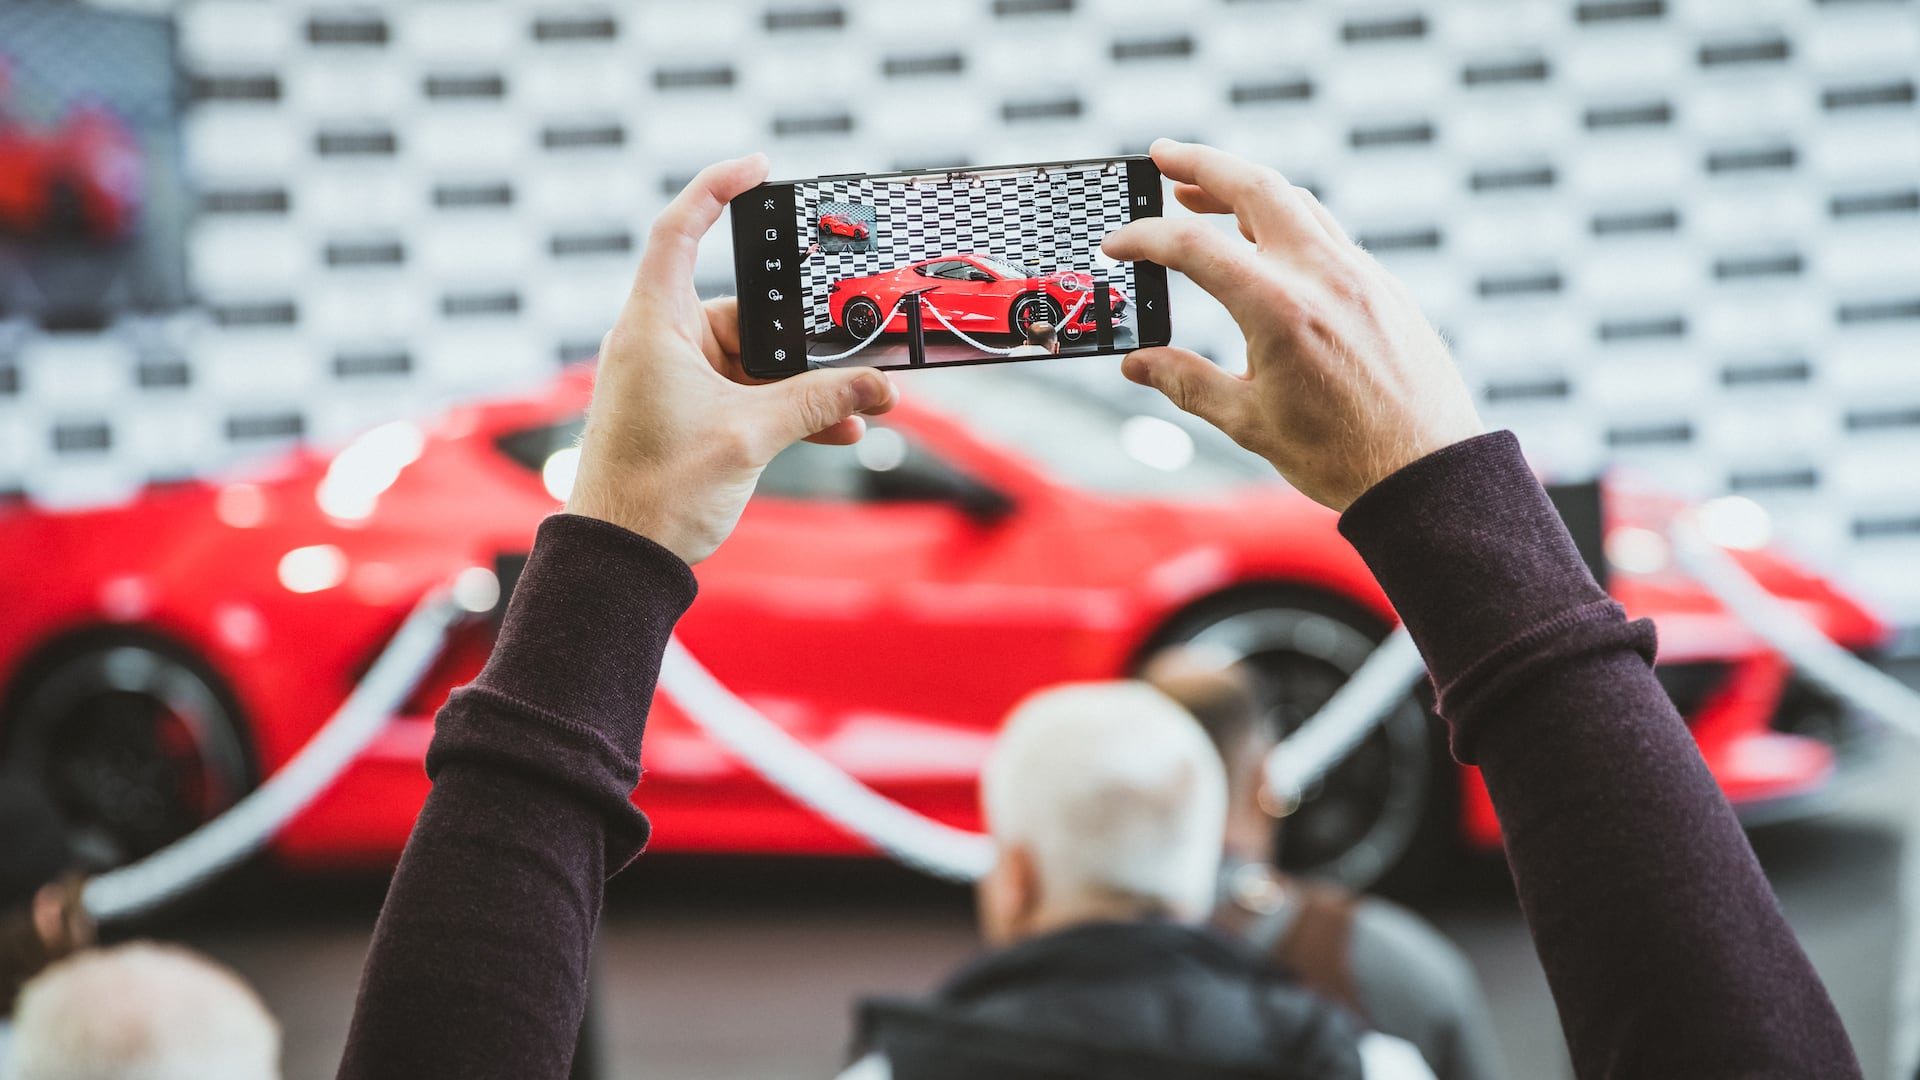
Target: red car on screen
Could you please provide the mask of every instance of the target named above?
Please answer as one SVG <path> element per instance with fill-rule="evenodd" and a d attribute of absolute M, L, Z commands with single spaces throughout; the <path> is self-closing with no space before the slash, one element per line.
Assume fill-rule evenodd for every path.
<path fill-rule="evenodd" d="M 865 241 L 870 235 L 869 225 L 840 215 L 823 214 L 818 223 L 823 234 Z"/>
<path fill-rule="evenodd" d="M 794 446 L 771 464 L 729 543 L 698 568 L 700 594 L 677 633 L 727 686 L 853 776 L 917 810 L 963 827 L 978 827 L 977 772 L 999 720 L 1022 695 L 1057 681 L 1122 677 L 1175 643 L 1203 642 L 1246 663 L 1282 726 L 1312 715 L 1395 621 L 1389 605 L 1327 511 L 1279 483 L 1267 466 L 1167 410 L 1155 394 L 1120 384 L 1111 398 L 1034 373 L 1002 368 L 924 376 L 858 447 Z M 86 512 L 0 511 L 0 567 L 8 568 L 0 620 L 1 751 L 9 765 L 42 775 L 98 848 L 122 858 L 152 850 L 204 821 L 287 760 L 335 710 L 424 592 L 453 579 L 474 609 L 488 607 L 497 555 L 521 553 L 569 486 L 591 374 L 576 369 L 530 397 L 461 407 L 430 421 L 382 425 L 335 451 L 302 450 L 241 475 L 151 488 L 128 506 Z M 1676 505 L 1613 491 L 1605 500 L 1614 596 L 1662 626 L 1661 673 L 1727 794 L 1748 814 L 1787 813 L 1834 782 L 1851 726 L 1843 713 L 1660 556 L 1658 537 Z M 1413 879 L 1452 849 L 1497 846 L 1498 830 L 1476 772 L 1452 764 L 1428 712 L 1412 697 L 1286 821 L 1283 863 L 1354 882 Z M 666 689 L 651 716 L 637 801 L 655 820 L 655 851 L 865 853 L 864 845 L 789 800 L 700 733 Z M 301 864 L 386 863 L 397 857 L 428 788 L 421 760 L 446 693 L 475 675 L 492 645 L 493 621 L 478 613 L 450 633 L 434 670 L 359 761 L 275 840 L 278 855 Z M 1754 541 L 1750 519 L 1733 555 L 1843 645 L 1872 650 L 1888 628 L 1827 582 Z"/>
<path fill-rule="evenodd" d="M 7 115 L 0 100 L 0 234 L 29 239 L 80 240 L 97 244 L 118 242 L 133 235 L 144 196 L 145 171 L 138 143 L 124 123 L 112 112 L 97 106 L 79 106 L 68 113 L 56 129 L 37 130 Z M 0 92 L 4 92 L 4 78 L 0 75 Z"/>
<path fill-rule="evenodd" d="M 898 303 L 907 293 L 922 292 L 924 303 L 938 310 L 953 327 L 967 333 L 1023 336 L 1034 323 L 1048 322 L 1069 341 L 1096 329 L 1092 274 L 1080 271 L 1044 271 L 993 256 L 969 253 L 921 260 L 881 274 L 841 279 L 829 285 L 828 310 L 831 323 L 855 338 L 867 338 L 889 312 L 885 332 L 904 333 L 907 329 L 906 308 Z M 1104 300 L 1117 323 L 1125 314 L 1128 300 L 1122 291 L 1109 285 Z M 941 329 L 929 319 L 929 330 Z"/>

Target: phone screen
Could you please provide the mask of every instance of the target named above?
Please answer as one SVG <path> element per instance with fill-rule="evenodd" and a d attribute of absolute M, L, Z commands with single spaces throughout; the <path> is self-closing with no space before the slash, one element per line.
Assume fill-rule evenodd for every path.
<path fill-rule="evenodd" d="M 1165 270 L 1151 263 L 1118 263 L 1099 252 L 1103 237 L 1130 220 L 1162 213 L 1160 174 L 1149 158 L 1131 157 L 1074 162 L 876 175 L 849 175 L 761 185 L 731 203 L 744 366 L 750 375 L 773 378 L 824 366 L 922 367 L 1120 353 L 1169 341 Z"/>

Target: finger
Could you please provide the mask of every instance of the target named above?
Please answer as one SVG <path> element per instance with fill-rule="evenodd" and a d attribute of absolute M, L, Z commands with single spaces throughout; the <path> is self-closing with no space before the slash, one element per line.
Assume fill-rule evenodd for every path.
<path fill-rule="evenodd" d="M 635 281 L 635 292 L 645 289 L 665 290 L 691 282 L 700 239 L 712 228 L 731 199 L 764 181 L 770 168 L 765 154 L 757 153 L 707 166 L 665 207 L 652 226 Z"/>
<path fill-rule="evenodd" d="M 1251 388 L 1244 379 L 1229 373 L 1198 353 L 1178 347 L 1154 347 L 1129 353 L 1122 361 L 1122 373 L 1128 380 L 1157 389 L 1180 409 L 1207 421 L 1231 436 L 1239 429 Z"/>
<path fill-rule="evenodd" d="M 1282 244 L 1317 237 L 1319 230 L 1309 210 L 1298 200 L 1293 188 L 1279 172 L 1206 145 L 1163 139 L 1155 141 L 1149 152 L 1164 174 L 1178 183 L 1198 186 L 1231 210 L 1261 243 Z"/>
<path fill-rule="evenodd" d="M 850 445 L 857 442 L 864 436 L 867 424 L 862 417 L 856 415 L 845 419 L 825 430 L 805 437 L 805 441 L 822 445 Z"/>
<path fill-rule="evenodd" d="M 870 367 L 811 370 L 755 391 L 753 398 L 757 400 L 759 432 L 766 441 L 759 447 L 764 461 L 801 438 L 836 431 L 843 422 L 860 414 L 876 415 L 891 409 L 896 399 L 894 387 L 883 373 Z"/>
<path fill-rule="evenodd" d="M 740 352 L 740 344 L 738 324 L 738 303 L 736 297 L 722 297 L 706 301 L 703 305 L 715 343 L 727 357 L 737 357 Z"/>
<path fill-rule="evenodd" d="M 1131 223 L 1107 235 L 1101 249 L 1112 258 L 1125 261 L 1144 259 L 1182 272 L 1237 314 L 1240 309 L 1256 302 L 1252 286 L 1261 272 L 1255 251 L 1198 218 L 1146 218 Z"/>
<path fill-rule="evenodd" d="M 1174 191 L 1177 200 L 1191 210 L 1199 214 L 1214 215 L 1225 215 L 1232 214 L 1232 208 L 1197 186 L 1189 184 L 1177 184 Z M 1255 242 L 1255 238 L 1247 225 L 1236 218 L 1241 234 L 1250 242 Z"/>
<path fill-rule="evenodd" d="M 1305 204 L 1317 223 L 1331 238 L 1349 244 L 1354 243 L 1333 214 L 1323 205 L 1312 191 L 1303 187 L 1295 187 L 1299 199 Z"/>

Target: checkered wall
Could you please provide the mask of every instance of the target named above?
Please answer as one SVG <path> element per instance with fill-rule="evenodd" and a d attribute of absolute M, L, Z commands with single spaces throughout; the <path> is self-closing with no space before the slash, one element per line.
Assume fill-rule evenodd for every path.
<path fill-rule="evenodd" d="M 1068 0 L 712 0 L 696 4 L 439 0 L 350 5 L 190 0 L 133 7 L 174 12 L 193 94 L 184 125 L 188 173 L 199 194 L 188 254 L 195 304 L 180 314 L 119 316 L 102 332 L 66 333 L 0 320 L 0 486 L 59 503 L 122 497 L 136 485 L 533 380 L 592 348 L 621 299 L 649 217 L 703 162 L 762 146 L 782 177 L 1136 153 L 1158 134 L 1206 139 L 1277 166 L 1309 186 L 1410 285 L 1450 337 L 1492 423 L 1515 427 L 1539 463 L 1566 476 L 1619 464 L 1696 494 L 1738 491 L 1768 505 L 1784 541 L 1913 620 L 1920 611 L 1920 249 L 1920 5 L 1913 0 Z M 1176 280 L 1174 336 L 1233 364 L 1239 347 L 1231 320 Z M 731 282 L 724 231 L 702 252 L 701 285 L 718 292 Z"/>
<path fill-rule="evenodd" d="M 1126 174 L 1122 169 L 1096 168 L 918 177 L 911 181 L 841 180 L 799 186 L 796 193 L 797 236 L 815 236 L 820 215 L 850 205 L 874 207 L 873 243 L 868 250 L 818 251 L 803 263 L 809 333 L 830 330 L 827 284 L 847 277 L 885 272 L 918 260 L 949 254 L 977 253 L 1009 258 L 1042 270 L 1101 270 L 1129 296 L 1133 296 L 1131 268 L 1100 259 L 1097 248 L 1104 235 L 1129 221 Z"/>

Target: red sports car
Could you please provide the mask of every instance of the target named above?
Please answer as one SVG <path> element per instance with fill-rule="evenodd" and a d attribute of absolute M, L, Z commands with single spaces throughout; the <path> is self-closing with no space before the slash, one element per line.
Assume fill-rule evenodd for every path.
<path fill-rule="evenodd" d="M 1024 335 L 1034 323 L 1051 323 L 1069 342 L 1096 328 L 1092 275 L 1081 271 L 1042 271 L 987 254 L 957 254 L 918 261 L 885 273 L 839 280 L 829 286 L 828 310 L 831 322 L 853 337 L 863 339 L 873 333 L 885 313 L 893 312 L 884 330 L 899 334 L 907 331 L 906 308 L 894 306 L 906 293 L 922 291 L 923 302 L 937 309 L 956 328 L 966 333 Z M 1117 288 L 1107 287 L 1105 300 L 1116 323 L 1126 314 L 1127 296 Z M 929 330 L 941 329 L 929 319 Z"/>
<path fill-rule="evenodd" d="M 1165 646 L 1198 640 L 1245 658 L 1280 722 L 1297 725 L 1361 663 L 1395 618 L 1366 568 L 1336 531 L 1334 515 L 1280 484 L 1268 468 L 1123 383 L 1108 397 L 1027 370 L 949 371 L 911 381 L 906 400 L 856 448 L 799 444 L 773 462 L 730 542 L 699 568 L 700 594 L 678 634 L 719 678 L 807 744 L 878 790 L 938 819 L 977 828 L 976 774 L 998 720 L 1021 695 L 1054 681 L 1122 677 Z M 0 549 L 7 599 L 0 607 L 1 746 L 9 764 L 42 774 L 100 847 L 123 857 L 151 850 L 203 821 L 289 758 L 338 706 L 424 591 L 453 579 L 474 609 L 493 601 L 495 556 L 520 553 L 569 485 L 591 373 L 576 369 L 530 397 L 458 408 L 428 424 L 387 423 L 335 452 L 301 451 L 240 476 L 152 488 L 129 506 L 82 513 L 0 510 Z M 1726 791 L 1743 810 L 1775 812 L 1827 787 L 1836 776 L 1844 716 L 1665 560 L 1659 536 L 1674 505 L 1615 492 L 1607 508 L 1612 589 L 1631 611 L 1662 624 L 1662 673 Z M 1491 848 L 1499 836 L 1477 773 L 1451 764 L 1427 712 L 1412 697 L 1286 821 L 1284 863 L 1360 882 L 1413 872 L 1458 843 Z M 654 816 L 656 851 L 860 853 L 864 845 L 792 803 L 706 739 L 663 693 L 650 723 L 639 803 Z M 492 643 L 492 621 L 478 614 L 451 634 L 436 669 L 360 761 L 275 841 L 278 855 L 306 865 L 393 860 L 428 790 L 421 763 L 438 704 L 478 670 Z M 1723 534 L 1741 563 L 1845 646 L 1873 649 L 1888 629 L 1837 589 L 1760 545 L 1750 513 Z"/>
<path fill-rule="evenodd" d="M 870 232 L 869 225 L 843 216 L 831 214 L 823 214 L 818 223 L 823 234 L 861 240 L 868 239 Z"/>
<path fill-rule="evenodd" d="M 117 116 L 103 108 L 91 105 L 74 108 L 54 131 L 35 131 L 0 110 L 0 234 L 32 239 L 79 239 L 97 243 L 115 242 L 132 236 L 144 195 L 145 173 L 137 141 Z M 0 93 L 5 91 L 5 73 L 0 71 Z"/>

